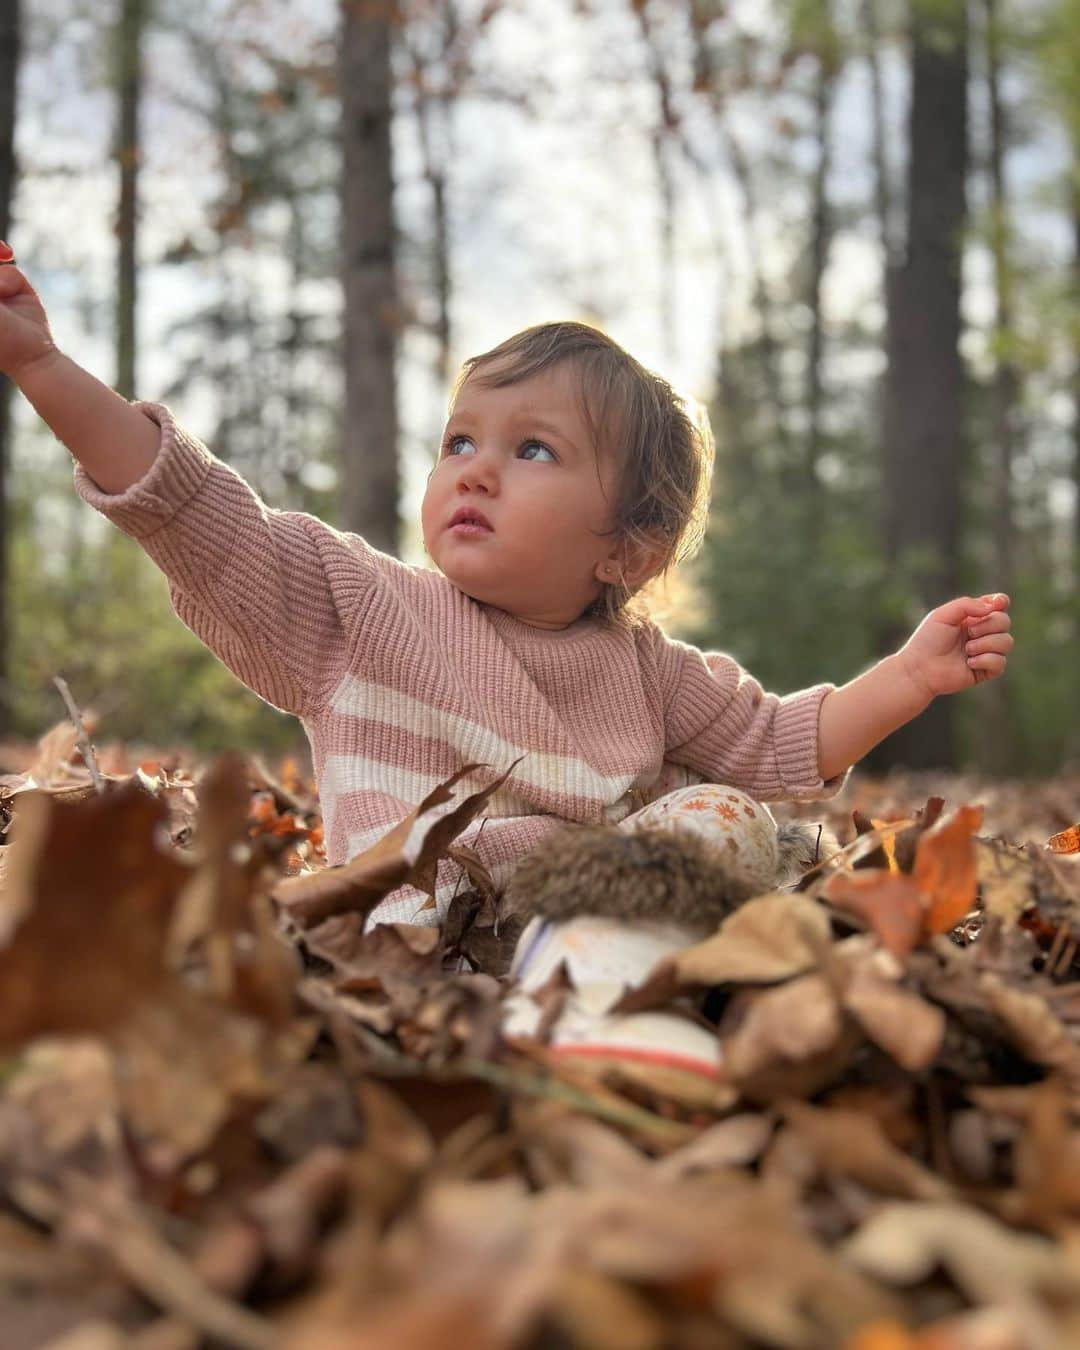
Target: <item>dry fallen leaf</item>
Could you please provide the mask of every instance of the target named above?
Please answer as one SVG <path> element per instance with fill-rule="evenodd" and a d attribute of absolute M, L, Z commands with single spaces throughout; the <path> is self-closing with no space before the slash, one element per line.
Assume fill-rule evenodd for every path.
<path fill-rule="evenodd" d="M 505 935 L 497 895 L 472 857 L 478 892 L 461 898 L 448 931 L 399 925 L 362 933 L 366 901 L 302 931 L 303 981 L 274 967 L 273 952 L 291 954 L 268 923 L 275 843 L 300 823 L 315 837 L 314 786 L 296 773 L 202 776 L 201 817 L 192 817 L 192 784 L 169 755 L 140 754 L 144 798 L 171 811 L 158 837 L 198 905 L 175 943 L 133 986 L 126 973 L 140 958 L 131 831 L 117 827 L 82 848 L 30 846 L 9 914 L 10 954 L 40 907 L 30 879 L 43 867 L 92 894 L 96 929 L 79 928 L 80 953 L 137 993 L 111 1010 L 106 1039 L 38 1038 L 0 1065 L 0 1281 L 31 1301 L 68 1300 L 52 1335 L 95 1339 L 110 1350 L 195 1350 L 200 1338 L 323 1350 L 518 1349 L 551 1340 L 574 1350 L 767 1345 L 789 1350 L 1033 1350 L 1080 1343 L 1080 1294 L 1073 1251 L 1080 1200 L 1080 985 L 1080 870 L 1071 856 L 971 836 L 972 811 L 931 828 L 935 798 L 914 818 L 894 786 L 860 783 L 870 817 L 894 822 L 853 844 L 809 893 L 758 897 L 730 915 L 718 933 L 664 962 L 631 1000 L 717 1026 L 730 1080 L 692 1096 L 655 1073 L 591 1073 L 543 1044 L 517 1045 L 500 1036 L 504 984 L 457 967 L 461 950 L 491 956 Z M 419 884 L 473 804 L 443 797 L 440 824 L 414 818 L 400 849 Z M 97 993 L 89 975 L 48 947 L 59 927 L 38 928 L 37 995 L 47 1003 L 62 969 Z M 983 928 L 960 939 L 932 936 L 969 897 L 971 853 L 981 893 Z M 1073 820 L 1080 778 L 1046 788 L 1039 840 Z M 18 788 L 0 801 L 0 823 L 34 844 L 34 795 Z M 71 764 L 53 806 L 94 797 L 85 768 Z M 884 876 L 839 871 L 873 859 L 884 833 L 894 870 Z M 983 794 L 1028 822 L 1033 791 Z M 195 845 L 186 857 L 168 852 L 180 806 Z M 840 895 L 871 931 L 841 938 Z M 547 1018 L 557 1018 L 566 990 L 553 981 Z M 256 815 L 249 855 L 232 847 Z M 114 1191 L 121 1199 L 112 1230 L 101 1222 Z M 880 1235 L 876 1218 L 907 1216 Z M 0 1290 L 5 1336 L 11 1300 Z M 830 909 L 810 897 L 831 887 Z"/>
<path fill-rule="evenodd" d="M 725 1073 L 752 1100 L 768 1100 L 788 1095 L 809 1096 L 830 1080 L 850 1057 L 862 1037 L 847 1020 L 833 989 L 823 975 L 809 974 L 773 989 L 743 992 L 731 1006 L 720 1026 Z"/>
<path fill-rule="evenodd" d="M 935 1061 L 943 1043 L 946 1029 L 946 1017 L 941 1009 L 901 986 L 882 972 L 872 953 L 860 953 L 861 957 L 852 969 L 842 995 L 843 1006 L 859 1023 L 868 1036 L 906 1070 L 916 1072 L 926 1069 Z"/>
<path fill-rule="evenodd" d="M 983 907 L 987 915 L 1010 925 L 1016 924 L 1034 902 L 1034 897 L 1032 872 L 1021 851 L 1000 842 L 978 839 L 976 843 L 977 878 Z"/>
<path fill-rule="evenodd" d="M 831 940 L 828 914 L 821 906 L 799 894 L 773 893 L 750 900 L 726 918 L 715 935 L 680 952 L 664 963 L 673 969 L 680 985 L 704 985 L 728 983 L 769 983 L 791 977 L 814 967 Z"/>
<path fill-rule="evenodd" d="M 1047 1238 L 1014 1231 L 975 1208 L 955 1202 L 937 1203 L 894 1203 L 876 1210 L 855 1234 L 841 1245 L 845 1255 L 857 1268 L 886 1282 L 900 1285 L 913 1284 L 929 1276 L 937 1265 L 943 1265 L 966 1296 L 974 1302 L 992 1303 L 1027 1300 L 1043 1294 L 1074 1302 L 1080 1300 L 1080 1272 L 1062 1249 Z"/>
<path fill-rule="evenodd" d="M 918 842 L 912 876 L 914 881 L 929 899 L 925 928 L 931 933 L 945 933 L 955 927 L 974 906 L 976 889 L 976 869 L 973 835 L 982 822 L 983 808 L 962 807 L 924 832 Z"/>
<path fill-rule="evenodd" d="M 925 897 L 914 880 L 906 874 L 878 869 L 866 869 L 860 871 L 840 872 L 829 877 L 822 892 L 823 898 L 836 908 L 857 915 L 878 938 L 885 949 L 903 958 L 922 941 L 924 936 Z"/>
<path fill-rule="evenodd" d="M 15 1046 L 35 1034 L 68 1030 L 84 1032 L 110 1028 L 171 980 L 164 963 L 166 940 L 177 896 L 190 871 L 159 839 L 166 808 L 139 788 L 128 786 L 71 806 L 38 792 L 23 797 L 3 901 L 9 936 L 0 950 L 0 1045 Z"/>
<path fill-rule="evenodd" d="M 931 1201 L 944 1199 L 950 1195 L 950 1186 L 892 1144 L 874 1119 L 864 1113 L 835 1107 L 818 1108 L 803 1102 L 789 1102 L 782 1108 L 788 1122 L 808 1146 L 821 1170 L 831 1176 L 848 1177 L 881 1194 Z"/>
<path fill-rule="evenodd" d="M 1056 854 L 1071 854 L 1080 852 L 1080 824 L 1076 824 L 1064 831 L 1051 836 L 1046 843 L 1046 847 Z"/>
<path fill-rule="evenodd" d="M 715 1169 L 749 1165 L 756 1161 L 765 1149 L 774 1128 L 772 1120 L 763 1114 L 743 1113 L 731 1116 L 707 1128 L 693 1141 L 675 1150 L 654 1164 L 654 1175 L 665 1180 L 678 1180 Z"/>
<path fill-rule="evenodd" d="M 979 983 L 987 997 L 989 1006 L 1001 1019 L 1010 1038 L 1023 1053 L 1034 1062 L 1060 1073 L 1074 1091 L 1080 1091 L 1080 1045 L 1039 994 L 1011 987 L 996 974 L 984 974 Z"/>
<path fill-rule="evenodd" d="M 464 798 L 449 814 L 430 815 L 454 799 L 451 789 L 464 777 L 485 765 L 468 763 L 432 791 L 409 815 L 383 835 L 373 846 L 341 866 L 308 875 L 286 878 L 275 887 L 273 897 L 297 923 L 308 927 L 337 915 L 352 913 L 365 917 L 390 891 L 407 882 L 430 891 L 438 861 L 445 855 L 454 838 L 471 822 L 512 771 L 518 761 L 485 788 Z"/>

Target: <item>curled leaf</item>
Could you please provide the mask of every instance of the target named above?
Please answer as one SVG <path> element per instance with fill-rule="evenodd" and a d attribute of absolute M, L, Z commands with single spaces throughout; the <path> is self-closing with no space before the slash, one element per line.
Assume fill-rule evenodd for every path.
<path fill-rule="evenodd" d="M 983 808 L 962 806 L 940 823 L 925 832 L 919 840 L 912 877 L 929 900 L 926 916 L 926 930 L 932 934 L 948 932 L 974 907 L 976 892 L 976 865 L 973 835 L 982 823 Z"/>
<path fill-rule="evenodd" d="M 824 897 L 832 906 L 857 916 L 877 936 L 884 948 L 900 958 L 905 957 L 923 938 L 925 901 L 921 891 L 911 877 L 890 870 L 869 869 L 861 871 L 835 874 L 829 878 L 823 892 Z"/>
<path fill-rule="evenodd" d="M 1076 824 L 1064 831 L 1051 836 L 1047 841 L 1046 846 L 1051 852 L 1062 854 L 1073 854 L 1080 853 L 1080 824 Z"/>
<path fill-rule="evenodd" d="M 682 985 L 704 985 L 728 982 L 761 983 L 784 980 L 814 967 L 831 942 L 828 912 L 815 902 L 800 894 L 774 893 L 751 900 L 733 912 L 713 936 L 676 954 L 669 961 Z"/>

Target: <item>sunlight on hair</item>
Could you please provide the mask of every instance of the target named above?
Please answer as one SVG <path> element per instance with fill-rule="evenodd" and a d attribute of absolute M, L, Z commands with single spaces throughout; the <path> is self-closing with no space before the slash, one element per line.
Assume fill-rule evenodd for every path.
<path fill-rule="evenodd" d="M 684 407 L 688 417 L 698 433 L 703 449 L 703 457 L 701 461 L 702 479 L 684 539 L 679 551 L 679 558 L 683 561 L 689 560 L 699 551 L 707 529 L 710 513 L 715 452 L 715 442 L 707 405 L 693 395 L 673 386 Z"/>
<path fill-rule="evenodd" d="M 689 631 L 700 623 L 704 599 L 701 583 L 692 562 L 687 562 L 652 580 L 637 594 L 650 618 L 672 632 L 676 636 L 681 632 Z"/>
<path fill-rule="evenodd" d="M 694 565 L 695 555 L 699 552 L 708 523 L 711 498 L 714 440 L 707 405 L 684 388 L 670 382 L 690 421 L 697 431 L 706 450 L 706 456 L 702 463 L 703 477 L 677 556 L 669 570 L 650 581 L 637 595 L 652 620 L 677 632 L 689 630 L 699 621 L 704 601 L 698 569 Z"/>

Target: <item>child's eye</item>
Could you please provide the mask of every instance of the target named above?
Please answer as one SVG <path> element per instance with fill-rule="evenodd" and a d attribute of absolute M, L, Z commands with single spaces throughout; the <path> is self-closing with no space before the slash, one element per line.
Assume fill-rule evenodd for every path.
<path fill-rule="evenodd" d="M 520 449 L 522 458 L 533 460 L 539 459 L 539 455 L 528 453 L 534 450 L 541 452 L 555 462 L 557 458 L 552 450 L 542 442 L 535 440 L 527 440 L 521 443 Z M 462 452 L 459 447 L 472 447 L 472 441 L 465 435 L 454 435 L 445 439 L 443 449 L 446 457 L 458 457 Z"/>
<path fill-rule="evenodd" d="M 546 445 L 539 441 L 535 440 L 528 440 L 523 443 L 521 448 L 523 452 L 527 451 L 532 448 L 536 448 L 549 456 L 551 460 L 555 461 L 556 457 L 552 451 Z M 523 453 L 523 457 L 530 458 L 535 457 L 528 456 Z"/>

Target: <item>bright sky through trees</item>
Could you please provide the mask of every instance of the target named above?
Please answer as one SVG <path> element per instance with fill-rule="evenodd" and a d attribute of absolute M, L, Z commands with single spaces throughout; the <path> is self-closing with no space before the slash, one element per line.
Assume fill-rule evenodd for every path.
<path fill-rule="evenodd" d="M 463 99 L 456 112 L 450 193 L 454 348 L 458 359 L 488 347 L 522 326 L 567 315 L 599 322 L 641 359 L 699 398 L 713 392 L 721 293 L 737 330 L 755 322 L 744 264 L 747 224 L 725 160 L 705 121 L 687 113 L 687 133 L 701 157 L 717 167 L 708 184 L 685 164 L 678 165 L 674 349 L 667 350 L 661 324 L 658 198 L 648 135 L 657 111 L 639 33 L 625 3 L 608 0 L 590 20 L 575 14 L 569 0 L 522 0 L 490 24 L 483 59 L 505 88 L 533 93 L 535 113 L 477 97 Z M 21 180 L 14 243 L 50 306 L 59 344 L 106 379 L 111 378 L 114 170 L 108 159 L 114 100 L 104 88 L 103 11 L 80 0 L 39 0 L 28 8 L 20 135 Z M 220 186 L 218 154 L 201 112 L 211 96 L 205 78 L 182 39 L 160 27 L 149 33 L 144 117 L 147 157 L 142 183 L 140 390 L 156 398 L 175 374 L 177 353 L 164 335 L 200 294 L 222 282 L 194 265 L 176 269 L 151 264 L 179 239 L 206 229 L 206 206 Z M 328 0 L 302 8 L 199 0 L 209 34 L 226 16 L 237 80 L 258 78 L 258 64 L 241 51 L 245 34 L 290 56 L 328 57 L 337 8 Z M 400 376 L 406 520 L 414 518 L 446 398 L 430 376 L 429 340 L 412 331 L 403 346 Z M 1020 236 L 1027 248 L 1063 257 L 1068 247 L 1066 220 L 1036 200 L 1037 185 L 1058 176 L 1068 150 L 1063 137 L 1050 122 L 1010 164 L 1023 214 Z M 869 198 L 866 70 L 852 61 L 840 82 L 834 121 L 833 196 L 838 203 L 863 203 Z M 826 314 L 834 324 L 880 310 L 879 258 L 871 231 L 842 229 L 833 241 L 825 293 Z M 779 282 L 790 268 L 806 211 L 805 184 L 764 178 L 762 215 L 753 225 L 767 273 Z M 744 97 L 734 113 L 751 158 L 761 158 L 785 135 L 793 164 L 811 162 L 814 145 L 790 132 L 800 118 L 791 94 Z M 396 130 L 399 219 L 407 235 L 423 239 L 430 204 L 419 173 L 414 121 L 403 114 Z M 270 308 L 284 275 L 273 258 L 259 253 L 234 266 L 233 285 L 255 284 Z M 973 319 L 985 309 L 986 259 L 971 253 L 965 302 Z M 885 64 L 891 120 L 900 131 L 906 98 L 899 61 Z M 196 430 L 210 431 L 214 408 L 194 400 L 179 411 Z M 743 4 L 745 23 L 769 26 L 769 7 Z M 330 310 L 340 302 L 332 282 L 312 289 Z"/>

